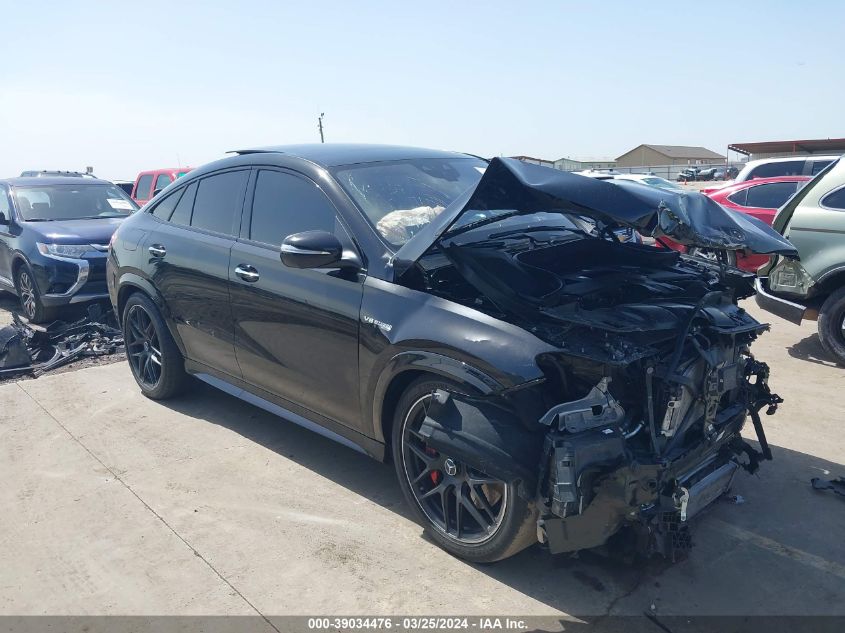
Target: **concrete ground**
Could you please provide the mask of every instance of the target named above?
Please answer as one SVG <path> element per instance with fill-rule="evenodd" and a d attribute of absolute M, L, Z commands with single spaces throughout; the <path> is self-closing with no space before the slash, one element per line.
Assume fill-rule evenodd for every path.
<path fill-rule="evenodd" d="M 733 492 L 745 499 L 741 505 L 722 500 L 695 522 L 693 551 L 687 560 L 674 565 L 657 562 L 633 569 L 586 553 L 577 558 L 552 557 L 535 547 L 494 566 L 469 565 L 446 554 L 424 538 L 420 527 L 410 520 L 391 468 L 198 383 L 187 396 L 160 404 L 141 397 L 124 362 L 0 385 L 0 615 L 19 614 L 312 614 L 575 614 L 594 624 L 613 614 L 702 615 L 845 614 L 845 499 L 810 489 L 809 478 L 845 475 L 842 426 L 845 421 L 845 370 L 826 360 L 810 323 L 800 328 L 766 315 L 749 303 L 748 309 L 774 325 L 755 347 L 756 355 L 772 365 L 771 386 L 786 399 L 777 415 L 763 419 L 776 457 L 755 476 L 739 475 Z"/>

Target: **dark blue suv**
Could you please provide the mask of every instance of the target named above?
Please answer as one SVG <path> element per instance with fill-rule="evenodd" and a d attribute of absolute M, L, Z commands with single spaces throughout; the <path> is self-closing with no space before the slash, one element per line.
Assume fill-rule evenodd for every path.
<path fill-rule="evenodd" d="M 20 299 L 23 314 L 32 322 L 45 322 L 54 319 L 59 306 L 109 297 L 104 274 L 109 241 L 122 220 L 139 208 L 120 188 L 108 181 L 79 177 L 20 177 L 0 180 L 0 289 L 15 293 Z"/>

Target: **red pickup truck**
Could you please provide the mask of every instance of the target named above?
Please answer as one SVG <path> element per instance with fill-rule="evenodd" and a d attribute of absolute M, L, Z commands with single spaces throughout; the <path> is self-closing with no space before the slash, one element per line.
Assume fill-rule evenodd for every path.
<path fill-rule="evenodd" d="M 158 192 L 178 178 L 194 169 L 190 167 L 180 167 L 178 168 L 165 168 L 141 172 L 137 177 L 131 195 L 132 199 L 141 207 Z"/>

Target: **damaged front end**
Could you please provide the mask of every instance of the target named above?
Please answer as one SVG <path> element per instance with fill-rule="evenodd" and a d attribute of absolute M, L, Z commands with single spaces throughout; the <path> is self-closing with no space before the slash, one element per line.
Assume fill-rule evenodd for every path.
<path fill-rule="evenodd" d="M 767 388 L 768 367 L 752 358 L 747 346 L 765 328 L 736 308 L 738 322 L 731 328 L 718 327 L 706 313 L 700 314 L 678 345 L 680 352 L 641 359 L 629 365 L 588 364 L 584 359 L 546 358 L 543 363 L 554 364 L 573 392 L 585 389 L 585 395 L 544 409 L 553 381 L 547 380 L 520 389 L 487 396 L 475 396 L 437 391 L 419 432 L 430 447 L 502 481 L 518 484 L 519 493 L 539 508 L 538 535 L 552 553 L 570 552 L 601 546 L 621 532 L 641 555 L 661 554 L 673 560 L 691 546 L 688 521 L 728 490 L 738 467 L 754 473 L 762 459 L 772 459 L 758 415 L 763 407 L 771 415 L 781 400 Z M 739 433 L 750 414 L 762 449 L 758 451 L 743 440 Z M 584 379 L 601 376 L 591 388 Z"/>
<path fill-rule="evenodd" d="M 416 260 L 403 279 L 405 284 L 472 307 L 522 327 L 557 350 L 535 358 L 546 378 L 485 396 L 438 391 L 419 430 L 429 447 L 504 482 L 516 484 L 520 495 L 538 508 L 538 537 L 552 553 L 572 552 L 623 541 L 645 556 L 657 553 L 673 560 L 691 546 L 688 521 L 728 490 L 739 467 L 753 473 L 761 460 L 771 459 L 759 412 L 774 413 L 781 399 L 768 389 L 768 366 L 753 357 L 750 344 L 769 327 L 758 322 L 736 303 L 753 294 L 753 276 L 717 262 L 707 262 L 650 246 L 620 242 L 612 234 L 622 223 L 631 192 L 601 191 L 606 207 L 600 212 L 565 199 L 568 186 L 581 196 L 580 183 L 549 174 L 541 187 L 511 175 L 510 179 L 482 182 L 466 209 L 515 209 L 508 217 L 532 215 L 510 224 L 493 218 L 443 232 L 433 248 Z M 650 194 L 628 224 L 655 235 L 673 233 L 689 242 L 734 248 L 738 243 L 755 250 L 793 255 L 791 245 L 765 227 L 741 225 L 722 209 L 717 229 L 704 224 L 706 200 L 656 201 L 651 217 L 645 211 Z M 740 434 L 748 416 L 756 430 L 759 451 L 746 442 Z M 551 212 L 537 210 L 544 205 L 564 220 L 550 221 Z M 595 226 L 582 222 L 586 214 Z"/>

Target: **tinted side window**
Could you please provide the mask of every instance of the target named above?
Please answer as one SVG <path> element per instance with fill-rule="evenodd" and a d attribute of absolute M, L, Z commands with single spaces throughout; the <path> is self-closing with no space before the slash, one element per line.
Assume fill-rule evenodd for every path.
<path fill-rule="evenodd" d="M 161 190 L 168 186 L 172 181 L 169 175 L 165 174 L 161 174 L 157 176 L 155 184 L 153 191 Z"/>
<path fill-rule="evenodd" d="M 156 205 L 152 212 L 157 217 L 165 221 L 169 220 L 184 190 L 183 188 L 167 196 Z"/>
<path fill-rule="evenodd" d="M 170 218 L 170 222 L 182 225 L 188 225 L 190 222 L 193 205 L 197 188 L 197 183 L 193 182 L 185 189 Z"/>
<path fill-rule="evenodd" d="M 821 205 L 828 208 L 845 210 L 845 186 L 828 194 L 821 200 Z"/>
<path fill-rule="evenodd" d="M 238 230 L 234 226 L 235 220 L 240 218 L 244 190 L 249 174 L 248 170 L 227 172 L 202 179 L 199 184 L 194 205 L 194 210 L 191 220 L 191 226 L 224 234 L 234 235 Z"/>
<path fill-rule="evenodd" d="M 152 175 L 144 175 L 139 178 L 137 184 L 135 192 L 135 197 L 142 200 L 147 200 L 150 196 L 150 191 L 152 183 Z"/>
<path fill-rule="evenodd" d="M 742 189 L 728 196 L 727 199 L 733 203 L 739 206 L 746 206 L 746 201 L 747 197 L 748 189 Z"/>
<path fill-rule="evenodd" d="M 748 193 L 746 206 L 760 208 L 778 208 L 784 204 L 795 192 L 797 187 L 796 183 L 769 183 L 748 188 Z"/>
<path fill-rule="evenodd" d="M 805 163 L 805 160 L 800 160 L 776 162 L 760 165 L 752 170 L 747 179 L 755 178 L 774 177 L 792 175 L 802 175 Z"/>
<path fill-rule="evenodd" d="M 304 231 L 317 230 L 335 232 L 336 215 L 334 207 L 324 193 L 312 181 L 289 174 L 266 170 L 259 172 L 254 195 L 249 235 L 250 239 L 279 246 L 284 238 L 291 234 Z"/>

